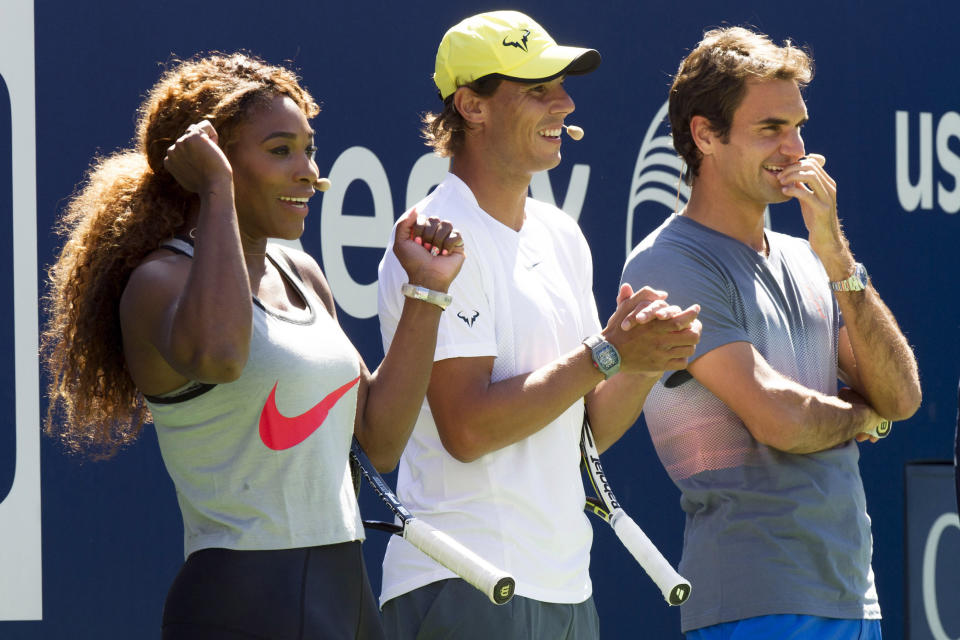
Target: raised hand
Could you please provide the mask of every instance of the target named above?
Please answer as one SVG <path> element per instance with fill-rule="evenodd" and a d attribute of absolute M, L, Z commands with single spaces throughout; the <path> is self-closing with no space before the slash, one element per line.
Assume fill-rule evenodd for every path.
<path fill-rule="evenodd" d="M 450 222 L 434 217 L 419 216 L 415 209 L 403 215 L 397 223 L 394 245 L 394 252 L 407 274 L 410 283 L 439 291 L 446 292 L 462 266 L 465 256 L 463 238 Z"/>
<path fill-rule="evenodd" d="M 824 168 L 825 157 L 818 154 L 809 154 L 796 163 L 785 167 L 778 176 L 784 194 L 795 198 L 799 201 L 804 222 L 808 232 L 811 245 L 819 254 L 821 250 L 829 250 L 842 244 L 842 239 L 837 210 L 837 184 Z"/>
<path fill-rule="evenodd" d="M 232 168 L 227 158 L 218 145 L 218 135 L 212 124 L 207 119 L 187 127 L 186 131 L 168 149 L 164 161 L 164 166 L 174 177 L 182 187 L 188 191 L 201 194 L 210 190 L 217 184 L 232 182 Z"/>
<path fill-rule="evenodd" d="M 698 305 L 692 305 L 686 309 L 667 303 L 667 293 L 646 286 L 634 293 L 629 284 L 623 284 L 618 294 L 618 306 L 603 332 L 605 338 L 616 347 L 621 357 L 621 370 L 625 372 L 658 375 L 667 370 L 680 370 L 686 368 L 688 358 L 693 355 L 701 334 L 701 323 L 697 318 L 700 309 Z"/>

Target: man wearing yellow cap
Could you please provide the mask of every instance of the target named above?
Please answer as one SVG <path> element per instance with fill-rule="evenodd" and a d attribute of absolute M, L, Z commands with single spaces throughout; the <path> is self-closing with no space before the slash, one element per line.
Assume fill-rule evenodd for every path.
<path fill-rule="evenodd" d="M 557 208 L 527 197 L 531 175 L 559 164 L 562 126 L 575 107 L 563 84 L 565 76 L 592 72 L 601 61 L 595 50 L 560 46 L 534 21 L 518 12 L 501 11 L 470 17 L 448 30 L 439 47 L 434 78 L 444 105 L 442 113 L 426 115 L 424 133 L 438 154 L 451 157 L 450 172 L 432 194 L 415 206 L 422 215 L 441 215 L 453 221 L 469 241 L 470 253 L 450 291 L 454 301 L 442 316 L 428 398 L 400 463 L 397 493 L 413 512 L 516 577 L 516 598 L 500 607 L 400 539 L 390 540 L 384 564 L 382 604 L 388 637 L 558 639 L 599 637 L 599 627 L 588 570 L 592 530 L 583 512 L 584 494 L 579 471 L 579 435 L 586 410 L 601 450 L 611 445 L 638 417 L 646 392 L 665 368 L 683 368 L 699 337 L 698 307 L 682 311 L 666 302 L 664 293 L 624 286 L 618 296 L 618 309 L 602 329 L 593 295 L 591 254 L 577 223 Z M 389 346 L 401 314 L 404 274 L 389 248 L 380 267 L 379 310 L 384 343 Z M 638 313 L 636 322 L 622 323 L 630 312 Z M 429 299 L 430 292 L 409 292 Z"/>

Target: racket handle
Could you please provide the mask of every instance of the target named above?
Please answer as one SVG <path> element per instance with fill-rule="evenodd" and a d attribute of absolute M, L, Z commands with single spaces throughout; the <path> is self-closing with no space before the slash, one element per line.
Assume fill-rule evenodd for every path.
<path fill-rule="evenodd" d="M 864 433 L 868 435 L 881 439 L 887 437 L 890 433 L 892 429 L 892 422 L 884 419 L 871 430 Z"/>
<path fill-rule="evenodd" d="M 633 519 L 619 507 L 611 514 L 610 523 L 620 540 L 659 588 L 668 604 L 675 606 L 683 604 L 689 597 L 691 590 L 690 583 L 676 572 Z"/>
<path fill-rule="evenodd" d="M 456 574 L 486 595 L 494 604 L 501 605 L 506 603 L 513 597 L 515 589 L 515 580 L 510 574 L 499 569 L 451 537 L 419 519 L 413 518 L 405 523 L 402 536 L 426 555 Z"/>

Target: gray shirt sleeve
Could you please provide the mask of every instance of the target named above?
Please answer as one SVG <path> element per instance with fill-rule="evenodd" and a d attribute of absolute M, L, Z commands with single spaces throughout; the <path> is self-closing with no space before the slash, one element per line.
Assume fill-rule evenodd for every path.
<path fill-rule="evenodd" d="M 628 283 L 636 290 L 645 285 L 668 292 L 668 302 L 684 308 L 697 303 L 701 308 L 699 318 L 703 325 L 702 336 L 691 361 L 716 348 L 735 341 L 749 341 L 741 311 L 742 305 L 738 291 L 732 285 L 730 273 L 714 256 L 699 251 L 695 239 L 677 233 L 675 221 L 661 230 L 663 237 L 655 245 L 646 242 L 636 248 L 628 259 L 621 278 L 621 283 Z"/>

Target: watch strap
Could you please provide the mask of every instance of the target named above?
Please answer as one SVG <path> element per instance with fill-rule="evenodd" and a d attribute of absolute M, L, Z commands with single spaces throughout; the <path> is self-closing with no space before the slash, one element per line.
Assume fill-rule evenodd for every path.
<path fill-rule="evenodd" d="M 861 291 L 865 289 L 868 283 L 868 277 L 866 269 L 860 262 L 854 264 L 854 271 L 852 275 L 844 280 L 836 281 L 831 281 L 829 285 L 831 289 L 836 292 L 850 292 Z"/>
<path fill-rule="evenodd" d="M 613 345 L 604 339 L 600 334 L 587 337 L 583 342 L 590 350 L 594 367 L 598 369 L 607 379 L 619 372 L 621 361 L 619 353 Z"/>

